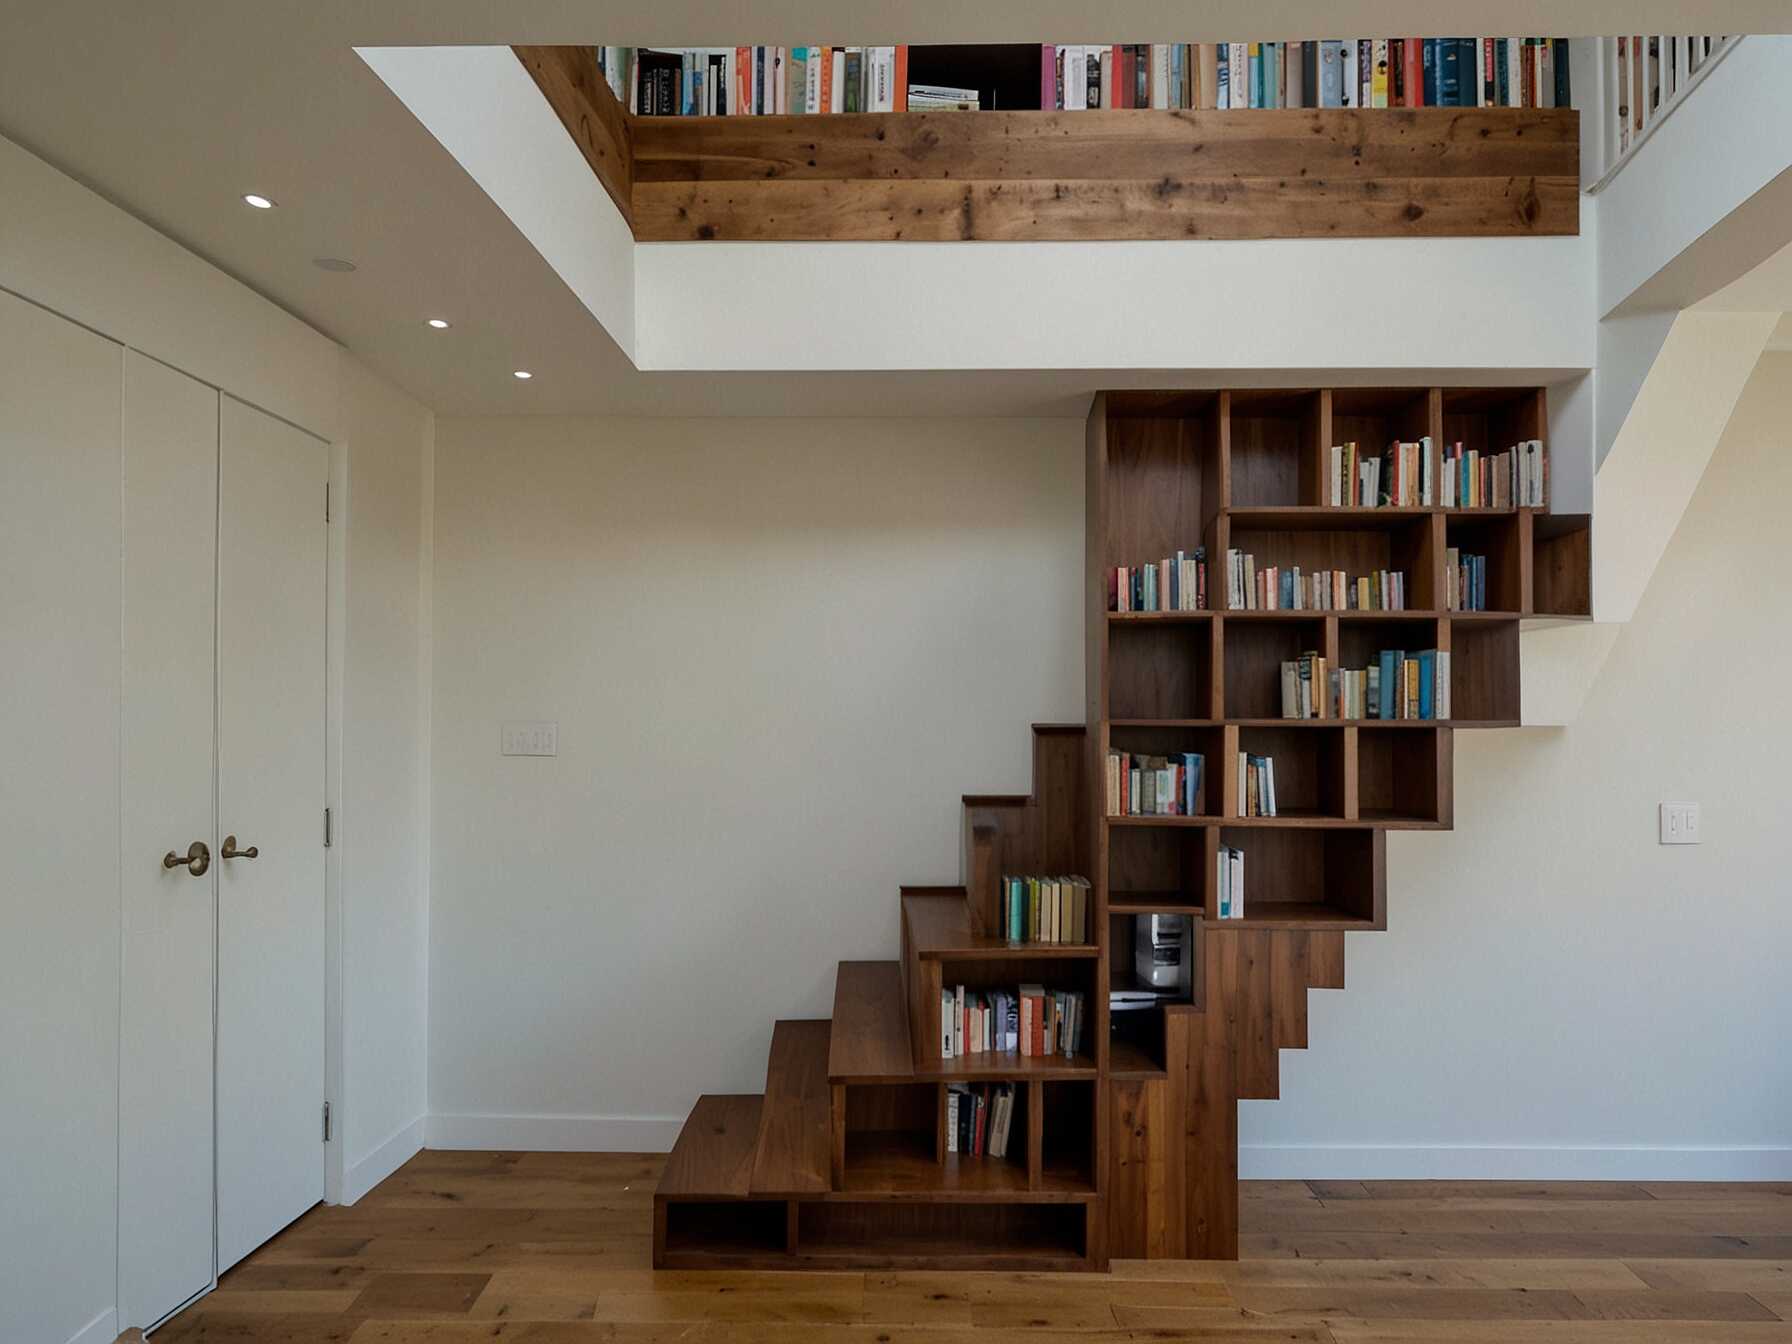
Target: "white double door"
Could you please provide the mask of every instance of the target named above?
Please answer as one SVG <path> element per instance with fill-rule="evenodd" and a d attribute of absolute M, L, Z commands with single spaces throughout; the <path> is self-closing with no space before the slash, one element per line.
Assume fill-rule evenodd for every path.
<path fill-rule="evenodd" d="M 325 641 L 327 447 L 319 440 L 132 351 L 125 354 L 123 431 L 122 968 L 120 1086 L 119 1305 L 124 1326 L 149 1326 L 213 1283 L 218 1275 L 323 1197 Z"/>

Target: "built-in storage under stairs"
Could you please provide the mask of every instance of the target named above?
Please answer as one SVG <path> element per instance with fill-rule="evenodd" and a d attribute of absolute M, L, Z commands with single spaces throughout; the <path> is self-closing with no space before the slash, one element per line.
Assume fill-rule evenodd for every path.
<path fill-rule="evenodd" d="M 1549 421 L 1542 388 L 1353 388 L 1101 394 L 1090 413 L 1087 451 L 1086 725 L 1035 725 L 1031 792 L 964 798 L 964 887 L 904 889 L 898 960 L 840 963 L 831 1020 L 776 1023 L 762 1096 L 702 1096 L 682 1131 L 655 1196 L 654 1258 L 657 1267 L 1091 1269 L 1117 1258 L 1237 1258 L 1237 1101 L 1279 1095 L 1279 1050 L 1306 1046 L 1309 989 L 1343 987 L 1345 934 L 1385 929 L 1388 831 L 1452 827 L 1454 732 L 1512 726 L 1519 716 L 1519 631 L 1525 619 L 1589 617 L 1590 520 L 1527 507 L 1339 506 L 1326 503 L 1331 444 L 1426 444 L 1439 473 L 1446 441 L 1481 453 L 1543 438 Z M 1077 1054 L 941 1056 L 942 990 L 1010 990 L 1027 981 L 1085 995 L 1089 1019 Z M 1279 718 L 1283 664 L 1307 656 L 1332 669 L 1370 668 L 1392 648 L 1436 667 L 1435 716 Z M 1226 607 L 1225 555 L 1247 551 L 1261 568 L 1404 574 L 1405 609 L 1245 610 Z M 1091 882 L 1086 943 L 1009 942 L 1001 906 L 1004 874 L 1086 875 Z M 1188 975 L 1181 995 L 1111 1029 L 1109 991 L 1130 986 L 1140 919 L 1178 915 L 1188 923 Z M 1109 815 L 1104 772 L 1109 751 L 1207 762 L 1203 787 L 1172 814 Z M 1110 611 L 1109 575 L 1204 546 L 1215 608 Z M 1005 1156 L 947 1151 L 948 1090 L 1002 1084 L 1015 1089 Z M 1264 816 L 1233 769 L 1241 755 L 1273 757 L 1282 807 Z M 1245 850 L 1249 893 L 1241 917 L 1220 917 L 1218 856 Z M 1482 610 L 1460 611 L 1450 599 L 1453 552 L 1485 559 Z"/>

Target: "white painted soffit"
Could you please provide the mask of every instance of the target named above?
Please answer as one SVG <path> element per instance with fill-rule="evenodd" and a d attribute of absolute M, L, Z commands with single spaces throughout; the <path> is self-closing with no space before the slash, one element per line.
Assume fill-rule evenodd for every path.
<path fill-rule="evenodd" d="M 641 370 L 723 372 L 1187 369 L 1360 369 L 1388 376 L 1429 368 L 1550 370 L 1557 377 L 1590 368 L 1594 358 L 1593 255 L 1590 233 L 1571 237 L 1059 243 L 758 243 L 638 244 L 509 48 L 366 50 L 360 54 L 512 220 Z"/>

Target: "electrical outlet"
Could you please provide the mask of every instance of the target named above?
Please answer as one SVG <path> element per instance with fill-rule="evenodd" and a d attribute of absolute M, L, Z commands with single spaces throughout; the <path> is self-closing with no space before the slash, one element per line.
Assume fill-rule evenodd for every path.
<path fill-rule="evenodd" d="M 1659 843 L 1663 845 L 1698 844 L 1700 840 L 1700 806 L 1696 803 L 1664 803 L 1659 804 Z"/>
<path fill-rule="evenodd" d="M 515 721 L 501 724 L 501 754 L 505 756 L 523 756 L 552 757 L 557 755 L 557 721 Z"/>

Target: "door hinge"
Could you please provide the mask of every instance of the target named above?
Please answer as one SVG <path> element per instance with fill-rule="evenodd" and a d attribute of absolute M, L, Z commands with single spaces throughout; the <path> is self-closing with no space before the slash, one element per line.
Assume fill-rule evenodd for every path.
<path fill-rule="evenodd" d="M 325 494 L 325 519 L 327 524 L 331 519 L 331 511 L 330 490 L 329 485 L 326 481 Z"/>
<path fill-rule="evenodd" d="M 322 1135 L 324 1143 L 330 1142 L 332 1136 L 331 1113 L 331 1104 L 325 1100 L 322 1110 Z"/>
<path fill-rule="evenodd" d="M 332 809 L 327 806 L 324 811 L 323 843 L 325 848 L 332 847 Z"/>

